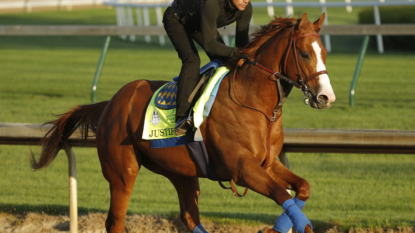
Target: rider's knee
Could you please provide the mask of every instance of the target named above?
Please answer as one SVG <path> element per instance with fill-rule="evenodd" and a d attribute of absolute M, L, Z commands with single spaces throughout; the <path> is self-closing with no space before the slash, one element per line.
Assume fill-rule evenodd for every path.
<path fill-rule="evenodd" d="M 200 64 L 201 64 L 200 57 L 196 55 L 192 56 L 190 56 L 184 59 L 183 60 L 183 64 L 188 65 L 193 65 L 198 67 L 199 70 Z"/>

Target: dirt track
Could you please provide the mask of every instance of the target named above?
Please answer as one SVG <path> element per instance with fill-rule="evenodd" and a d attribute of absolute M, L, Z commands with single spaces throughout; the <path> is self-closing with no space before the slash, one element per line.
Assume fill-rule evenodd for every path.
<path fill-rule="evenodd" d="M 56 233 L 69 232 L 69 216 L 54 216 L 45 214 L 31 213 L 24 216 L 20 215 L 0 214 L 0 233 L 41 233 L 39 232 Z M 168 219 L 154 216 L 134 215 L 129 215 L 126 219 L 125 224 L 127 233 L 140 233 L 144 232 L 149 233 L 187 233 L 189 232 L 182 222 L 178 219 Z M 98 233 L 105 232 L 104 224 L 107 214 L 95 213 L 92 214 L 80 216 L 78 220 L 78 232 L 93 233 Z M 241 226 L 228 225 L 222 226 L 218 226 L 214 224 L 208 223 L 203 225 L 211 232 L 220 233 L 230 232 L 234 233 L 243 232 L 257 232 L 261 227 Z"/>
<path fill-rule="evenodd" d="M 0 213 L 0 233 L 65 233 L 69 232 L 69 216 L 54 216 L 45 214 L 29 213 L 26 215 L 16 215 Z M 130 215 L 126 219 L 125 224 L 127 233 L 190 233 L 179 219 L 168 219 L 156 216 Z M 98 213 L 80 216 L 78 220 L 78 233 L 105 233 L 104 225 L 106 214 Z M 203 223 L 207 230 L 212 233 L 235 233 L 250 232 L 255 233 L 265 226 L 258 226 L 254 227 L 250 226 L 232 225 L 220 225 L 209 223 Z M 376 229 L 372 230 L 352 229 L 347 233 L 415 233 L 415 228 L 408 228 L 395 230 L 387 229 Z M 325 233 L 341 233 L 336 227 L 325 231 Z"/>

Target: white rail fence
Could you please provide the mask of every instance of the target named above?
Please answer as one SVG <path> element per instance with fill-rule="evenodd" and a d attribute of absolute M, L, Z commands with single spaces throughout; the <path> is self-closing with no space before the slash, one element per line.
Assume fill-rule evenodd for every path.
<path fill-rule="evenodd" d="M 266 2 L 252 2 L 253 7 L 266 7 L 268 10 L 268 15 L 273 18 L 274 14 L 274 7 L 279 7 L 284 8 L 287 16 L 294 14 L 294 7 L 311 8 L 320 8 L 321 12 L 325 12 L 326 16 L 324 24 L 326 26 L 329 24 L 327 8 L 334 8 L 345 7 L 350 12 L 352 11 L 352 7 L 373 7 L 374 11 L 374 19 L 375 25 L 381 25 L 379 7 L 388 6 L 415 6 L 415 1 L 411 0 L 385 1 L 386 0 L 374 1 L 357 1 L 345 0 L 345 2 L 326 2 L 326 0 L 321 0 L 314 2 L 292 2 L 292 0 L 286 0 L 286 2 L 273 2 L 273 0 L 266 0 Z M 162 10 L 169 6 L 170 1 L 161 0 L 157 1 L 153 0 L 130 1 L 130 2 L 117 1 L 106 1 L 102 4 L 113 6 L 116 8 L 117 25 L 122 26 L 132 26 L 136 25 L 141 26 L 150 26 L 150 9 L 154 9 L 156 16 L 156 25 L 161 26 L 162 24 Z M 378 53 L 383 53 L 384 51 L 382 35 L 378 33 L 377 38 Z M 324 35 L 325 47 L 329 53 L 331 50 L 330 35 Z M 159 34 L 159 41 L 160 45 L 165 45 L 165 37 Z M 224 35 L 223 38 L 226 44 L 230 45 L 228 35 Z M 145 36 L 145 42 L 151 42 L 151 37 L 148 35 Z M 135 35 L 130 35 L 129 38 L 132 42 L 136 39 Z M 133 9 L 136 13 L 136 21 L 133 16 Z M 127 40 L 127 35 L 123 35 L 122 38 Z M 254 24 L 252 20 L 251 24 Z"/>
<path fill-rule="evenodd" d="M 52 8 L 57 7 L 55 8 L 61 9 L 66 8 L 68 11 L 72 10 L 73 6 L 87 6 L 102 5 L 104 0 L 22 0 L 18 1 L 0 1 L 0 10 L 16 10 L 21 9 L 27 12 L 32 12 L 33 8 Z"/>
<path fill-rule="evenodd" d="M 162 26 L 162 11 L 170 4 L 171 0 L 112 0 L 108 1 L 102 0 L 22 0 L 18 1 L 0 1 L 0 10 L 5 9 L 24 9 L 28 12 L 31 12 L 33 8 L 42 7 L 54 7 L 61 8 L 65 7 L 70 11 L 74 5 L 99 5 L 103 4 L 115 7 L 117 23 L 118 26 L 151 26 L 150 17 L 150 9 L 154 9 L 156 16 L 156 26 Z M 252 2 L 253 7 L 266 7 L 270 17 L 274 17 L 274 7 L 284 8 L 286 16 L 294 15 L 294 7 L 311 8 L 320 8 L 322 12 L 326 12 L 325 26 L 329 25 L 329 20 L 327 8 L 336 8 L 345 7 L 348 12 L 352 12 L 352 7 L 373 7 L 374 11 L 374 19 L 375 25 L 381 25 L 379 7 L 388 6 L 406 6 L 415 5 L 415 0 L 398 0 L 394 1 L 390 0 L 356 1 L 349 0 L 339 1 L 332 1 L 320 0 L 313 2 L 293 2 L 293 0 L 285 0 L 285 2 L 275 2 L 272 0 L 267 0 L 263 2 Z M 378 33 L 377 38 L 378 53 L 384 53 L 382 35 Z M 327 51 L 331 52 L 331 44 L 330 35 L 324 35 L 324 41 Z M 159 41 L 160 45 L 165 45 L 165 37 L 159 34 Z M 230 45 L 229 39 L 228 35 L 222 35 L 226 45 Z M 128 35 L 130 41 L 136 41 L 136 35 Z M 151 42 L 151 35 L 145 35 L 145 42 Z M 127 39 L 127 35 L 121 35 L 121 38 Z M 250 24 L 254 25 L 253 20 Z M 133 12 L 135 10 L 135 19 Z"/>
<path fill-rule="evenodd" d="M 164 28 L 159 26 L 150 26 L 146 27 L 142 26 L 126 26 L 104 25 L 0 25 L 0 36 L 108 36 L 131 35 L 143 36 L 146 35 L 166 35 Z M 379 34 L 386 35 L 415 35 L 415 24 L 399 24 L 373 25 L 364 24 L 360 25 L 333 25 L 323 26 L 319 34 L 322 35 L 375 35 Z M 235 26 L 232 25 L 227 27 L 218 29 L 221 34 L 233 36 L 235 35 Z M 259 28 L 259 26 L 251 26 L 249 30 L 253 31 Z"/>

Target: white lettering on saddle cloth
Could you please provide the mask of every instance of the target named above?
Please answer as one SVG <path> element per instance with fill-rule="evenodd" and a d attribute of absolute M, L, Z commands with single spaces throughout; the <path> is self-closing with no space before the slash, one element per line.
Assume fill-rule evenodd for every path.
<path fill-rule="evenodd" d="M 149 134 L 149 138 L 154 139 L 159 139 L 163 138 L 176 137 L 175 132 L 175 111 L 171 111 L 174 113 L 167 114 L 163 114 L 164 120 L 164 122 L 168 122 L 169 126 L 168 127 L 170 128 L 152 128 Z M 152 119 L 149 121 L 156 127 L 158 123 L 162 121 L 162 119 L 160 116 L 159 111 L 168 111 L 166 110 L 161 110 L 156 107 L 155 106 Z"/>
<path fill-rule="evenodd" d="M 167 128 L 169 129 L 165 129 L 151 130 L 149 137 L 153 139 L 163 138 L 166 137 L 171 136 L 175 136 L 175 129 L 173 128 Z"/>

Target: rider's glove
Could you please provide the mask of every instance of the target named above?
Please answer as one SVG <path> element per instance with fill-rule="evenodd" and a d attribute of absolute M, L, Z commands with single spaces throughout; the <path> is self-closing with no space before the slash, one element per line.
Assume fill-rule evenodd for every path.
<path fill-rule="evenodd" d="M 244 53 L 240 53 L 239 56 L 241 59 L 248 60 L 250 59 L 250 56 L 248 54 Z"/>

